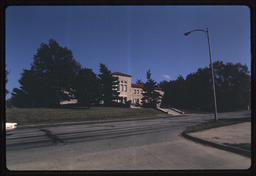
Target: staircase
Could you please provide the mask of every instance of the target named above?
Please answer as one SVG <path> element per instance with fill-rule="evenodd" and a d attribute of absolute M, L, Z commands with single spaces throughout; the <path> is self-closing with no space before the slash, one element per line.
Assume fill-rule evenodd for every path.
<path fill-rule="evenodd" d="M 174 108 L 162 108 L 158 107 L 157 109 L 163 112 L 167 113 L 171 115 L 176 115 L 174 116 L 178 115 L 181 115 L 186 114 L 184 112 Z"/>
<path fill-rule="evenodd" d="M 137 106 L 135 106 L 131 104 L 130 107 L 131 108 L 135 109 L 139 109 L 143 107 Z"/>

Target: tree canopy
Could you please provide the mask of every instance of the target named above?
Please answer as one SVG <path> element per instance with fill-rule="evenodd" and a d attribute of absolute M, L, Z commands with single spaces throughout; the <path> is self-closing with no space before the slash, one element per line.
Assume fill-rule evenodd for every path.
<path fill-rule="evenodd" d="M 99 85 L 100 81 L 96 74 L 91 70 L 93 69 L 84 68 L 79 71 L 74 85 L 74 89 L 73 93 L 78 102 L 78 105 L 86 106 L 90 107 L 91 105 L 99 102 L 99 95 L 100 97 L 99 90 Z"/>
<path fill-rule="evenodd" d="M 111 72 L 104 64 L 100 63 L 100 72 L 99 76 L 100 80 L 100 87 L 101 93 L 100 91 L 101 96 L 101 100 L 103 100 L 105 106 L 111 106 L 113 102 L 114 101 L 118 99 L 119 99 L 119 92 L 117 92 L 118 79 L 117 77 L 113 77 Z"/>
<path fill-rule="evenodd" d="M 61 101 L 69 100 L 73 98 L 78 100 L 78 105 L 85 106 L 89 106 L 103 101 L 105 106 L 111 106 L 115 101 L 119 99 L 119 92 L 117 91 L 118 83 L 118 77 L 113 77 L 111 71 L 104 64 L 100 63 L 100 74 L 96 75 L 90 68 L 82 68 L 80 64 L 73 57 L 72 51 L 65 47 L 61 47 L 55 40 L 50 39 L 48 44 L 42 43 L 34 57 L 30 69 L 24 69 L 19 80 L 20 87 L 13 89 L 10 103 L 17 107 L 54 107 L 59 106 Z M 206 111 L 214 111 L 212 83 L 211 71 L 210 67 L 200 68 L 195 73 L 191 73 L 184 79 L 181 75 L 175 80 L 169 81 L 162 81 L 158 86 L 162 88 L 165 93 L 163 97 L 161 107 L 168 106 L 185 109 L 192 109 Z M 250 74 L 246 65 L 229 63 L 224 64 L 221 60 L 213 63 L 214 70 L 218 111 L 228 111 L 246 109 L 250 103 L 250 89 L 251 81 Z M 152 79 L 150 70 L 148 70 L 146 75 L 147 81 L 143 86 L 143 95 L 142 102 L 144 107 L 153 107 L 155 108 L 160 99 L 160 93 L 154 90 L 157 86 L 156 82 Z M 142 84 L 142 80 L 137 80 L 137 84 Z M 9 74 L 6 70 L 5 75 Z"/>
<path fill-rule="evenodd" d="M 156 82 L 152 79 L 151 78 L 151 73 L 149 69 L 147 72 L 147 77 L 146 75 L 147 81 L 144 85 L 143 83 L 143 92 L 144 90 L 142 101 L 144 107 L 147 107 L 156 108 L 157 103 L 159 103 L 160 97 L 160 93 L 155 91 L 156 86 L 157 86 Z"/>
<path fill-rule="evenodd" d="M 72 51 L 66 48 L 61 47 L 54 39 L 50 39 L 48 44 L 42 43 L 40 47 L 37 51 L 37 53 L 34 57 L 33 62 L 29 70 L 25 69 L 21 75 L 19 82 L 21 86 L 13 89 L 12 98 L 15 106 L 20 107 L 53 107 L 59 105 L 60 101 L 65 100 L 69 100 L 69 95 L 63 92 L 70 92 L 71 89 L 74 82 L 75 77 L 81 69 L 80 65 L 73 57 Z"/>
<path fill-rule="evenodd" d="M 162 106 L 168 106 L 180 108 L 207 111 L 213 111 L 214 107 L 213 98 L 212 79 L 210 66 L 203 68 L 199 68 L 196 73 L 190 73 L 185 79 L 180 75 L 176 80 L 163 83 L 163 81 L 160 85 L 164 90 L 165 92 L 162 103 Z M 239 63 L 235 64 L 231 63 L 224 64 L 222 61 L 218 61 L 213 64 L 215 76 L 216 94 L 218 111 L 222 112 L 242 109 L 246 109 L 250 103 L 250 77 L 248 67 Z"/>
<path fill-rule="evenodd" d="M 54 39 L 50 39 L 48 44 L 42 43 L 33 59 L 30 69 L 24 69 L 19 80 L 20 88 L 13 88 L 12 95 L 11 101 L 15 107 L 55 107 L 59 106 L 61 101 L 67 101 L 76 98 L 78 106 L 90 106 L 98 103 L 103 99 L 104 105 L 109 106 L 113 104 L 111 103 L 119 98 L 117 90 L 118 78 L 112 76 L 111 72 L 104 64 L 100 64 L 100 74 L 97 76 L 90 68 L 82 68 L 81 66 L 73 57 L 72 51 L 65 47 L 61 47 Z"/>
<path fill-rule="evenodd" d="M 137 79 L 136 84 L 144 84 L 141 79 Z"/>

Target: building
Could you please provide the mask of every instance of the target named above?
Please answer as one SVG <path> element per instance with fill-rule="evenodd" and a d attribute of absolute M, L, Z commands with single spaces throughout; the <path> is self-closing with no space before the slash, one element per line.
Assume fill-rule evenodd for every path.
<path fill-rule="evenodd" d="M 113 74 L 112 72 L 112 76 L 118 77 L 119 84 L 118 85 L 117 91 L 120 93 L 119 96 L 121 99 L 117 101 L 120 103 L 126 103 L 127 101 L 131 101 L 131 104 L 134 105 L 142 105 L 142 100 L 141 100 L 143 97 L 143 84 L 133 84 L 131 81 L 132 76 L 122 73 L 118 72 L 114 72 Z M 164 93 L 162 89 L 156 87 L 154 91 L 159 92 L 162 97 Z M 160 105 L 161 101 L 158 105 L 159 107 Z"/>
<path fill-rule="evenodd" d="M 143 92 L 143 84 L 133 84 L 131 81 L 132 76 L 123 73 L 117 72 L 115 72 L 111 74 L 113 75 L 111 76 L 118 77 L 118 85 L 117 90 L 120 94 L 119 95 L 120 99 L 116 101 L 118 101 L 118 103 L 125 103 L 129 101 L 131 101 L 131 104 L 134 105 L 142 105 Z M 71 100 L 67 101 L 61 101 L 60 103 L 61 105 L 70 104 L 76 104 L 77 102 L 77 100 L 76 99 L 71 97 Z M 162 89 L 157 87 L 156 86 L 155 91 L 159 92 L 162 97 L 164 93 Z M 161 99 L 160 102 L 157 106 L 159 107 L 161 103 Z M 69 93 L 67 92 L 66 92 L 67 94 Z"/>

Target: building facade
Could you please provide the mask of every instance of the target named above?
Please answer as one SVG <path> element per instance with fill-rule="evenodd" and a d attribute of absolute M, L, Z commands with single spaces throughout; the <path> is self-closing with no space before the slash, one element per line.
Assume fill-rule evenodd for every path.
<path fill-rule="evenodd" d="M 112 73 L 112 76 L 117 77 L 118 77 L 118 85 L 117 90 L 119 93 L 119 95 L 120 99 L 116 101 L 119 103 L 125 103 L 129 101 L 131 101 L 131 104 L 134 105 L 142 105 L 142 100 L 144 91 L 143 90 L 143 84 L 133 84 L 131 81 L 132 76 L 123 73 L 117 72 Z M 70 104 L 75 104 L 77 103 L 77 99 L 71 97 L 71 100 L 67 101 L 61 101 L 60 103 L 61 105 Z M 155 88 L 155 91 L 160 93 L 161 97 L 160 98 L 160 103 L 157 104 L 158 108 L 159 107 L 161 103 L 161 99 L 164 94 L 164 93 L 161 88 Z M 65 93 L 68 94 L 68 92 Z"/>
<path fill-rule="evenodd" d="M 121 99 L 117 101 L 120 103 L 126 103 L 127 101 L 131 101 L 131 104 L 134 105 L 142 105 L 142 100 L 141 100 L 143 97 L 143 84 L 133 84 L 131 81 L 132 76 L 122 73 L 118 72 L 114 72 L 113 74 L 112 72 L 112 76 L 118 77 L 119 84 L 118 85 L 117 91 L 120 93 L 119 96 Z M 155 91 L 160 93 L 161 97 L 160 98 L 160 103 L 156 106 L 160 106 L 161 102 L 161 99 L 164 94 L 163 90 L 160 88 L 155 88 Z"/>

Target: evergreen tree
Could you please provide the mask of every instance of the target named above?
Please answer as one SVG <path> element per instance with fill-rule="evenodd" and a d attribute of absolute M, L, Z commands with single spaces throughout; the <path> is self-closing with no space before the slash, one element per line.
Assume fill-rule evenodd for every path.
<path fill-rule="evenodd" d="M 207 67 L 203 68 L 199 68 L 196 73 L 189 74 L 186 78 L 187 92 L 187 108 L 192 109 L 204 111 L 208 111 L 212 112 L 214 109 L 213 97 L 212 80 L 211 71 L 210 67 Z"/>
<path fill-rule="evenodd" d="M 38 93 L 39 90 L 41 94 L 42 93 L 41 89 L 43 88 L 40 85 L 39 80 L 35 79 L 36 75 L 34 70 L 30 70 L 24 69 L 20 79 L 19 80 L 20 86 L 21 84 L 20 89 L 18 88 L 14 88 L 11 94 L 12 94 L 12 99 L 11 97 L 14 106 L 19 107 L 37 107 L 38 104 L 40 104 L 40 97 L 43 95 Z"/>
<path fill-rule="evenodd" d="M 165 92 L 164 96 L 163 97 L 161 106 L 167 107 L 171 107 L 184 108 L 184 107 L 186 104 L 187 98 L 187 94 L 186 83 L 184 79 L 180 74 L 177 79 L 175 81 L 165 82 L 164 81 L 164 85 L 162 85 Z"/>
<path fill-rule="evenodd" d="M 164 92 L 166 92 L 169 82 L 165 80 L 161 81 L 160 80 L 160 84 L 159 82 L 158 87 L 162 88 Z"/>
<path fill-rule="evenodd" d="M 101 100 L 103 100 L 105 106 L 111 106 L 113 102 L 114 101 L 119 99 L 119 92 L 117 92 L 118 80 L 118 78 L 117 77 L 113 77 L 111 72 L 105 65 L 101 63 L 100 66 L 100 71 L 99 78 L 100 76 L 100 81 L 101 89 L 100 87 L 101 93 L 100 91 L 101 96 Z"/>
<path fill-rule="evenodd" d="M 92 70 L 93 69 L 83 68 L 78 73 L 77 78 L 76 76 L 76 81 L 74 85 L 74 89 L 73 93 L 75 97 L 78 101 L 78 105 L 86 106 L 90 107 L 93 104 L 97 103 L 99 99 L 99 80 L 96 75 Z"/>
<path fill-rule="evenodd" d="M 147 81 L 143 86 L 143 92 L 144 90 L 142 101 L 144 107 L 156 108 L 157 103 L 159 103 L 160 97 L 160 93 L 155 91 L 156 86 L 156 82 L 152 79 L 151 78 L 151 74 L 149 69 L 147 72 Z"/>
<path fill-rule="evenodd" d="M 144 84 L 141 79 L 137 79 L 136 84 Z"/>
<path fill-rule="evenodd" d="M 19 81 L 20 85 L 20 89 L 16 88 L 13 90 L 12 97 L 14 105 L 18 107 L 54 107 L 59 105 L 60 101 L 65 100 L 69 100 L 69 95 L 64 92 L 71 92 L 75 77 L 81 68 L 80 64 L 73 59 L 72 51 L 66 48 L 61 47 L 54 39 L 50 39 L 48 44 L 42 43 L 40 48 L 38 49 L 33 62 L 30 70 L 24 70 L 21 77 Z"/>

